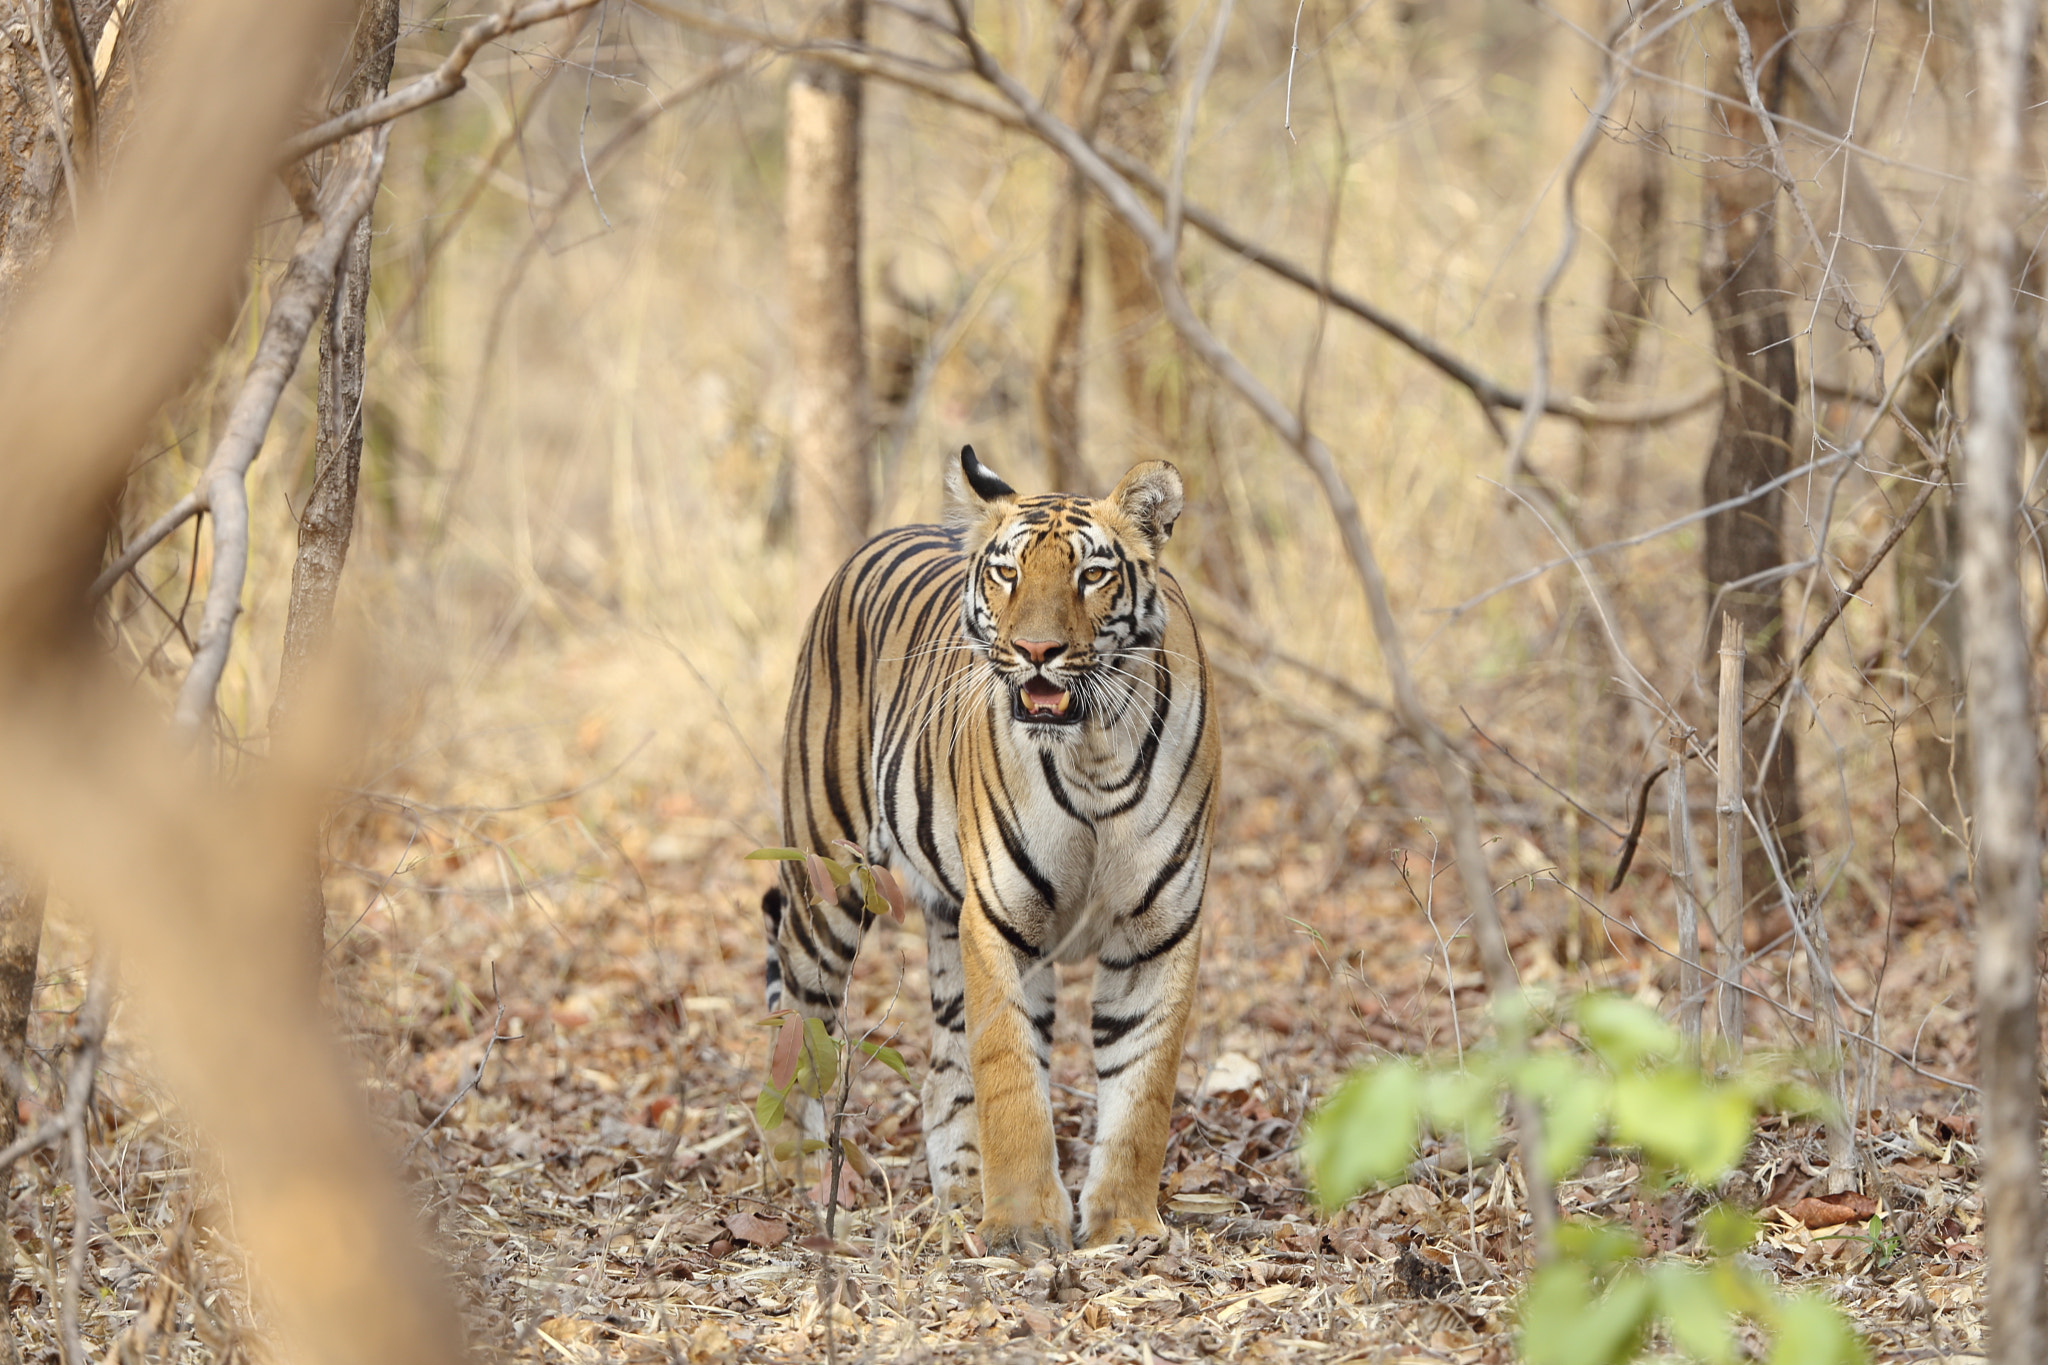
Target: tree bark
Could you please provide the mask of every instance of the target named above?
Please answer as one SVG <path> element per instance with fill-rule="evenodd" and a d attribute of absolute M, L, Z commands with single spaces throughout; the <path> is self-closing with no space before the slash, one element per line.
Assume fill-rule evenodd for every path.
<path fill-rule="evenodd" d="M 1725 98 L 1711 106 L 1701 279 L 1725 382 L 1721 418 L 1703 478 L 1703 502 L 1709 505 L 1747 494 L 1788 469 L 1799 382 L 1785 304 L 1787 276 L 1776 250 L 1777 181 L 1770 170 L 1766 136 L 1750 106 L 1741 68 L 1743 46 L 1731 29 L 1714 55 L 1714 91 Z M 1703 564 L 1712 616 L 1732 611 L 1742 623 L 1754 678 L 1775 678 L 1784 659 L 1781 570 L 1784 495 L 1776 490 L 1705 522 Z M 1796 878 L 1806 860 L 1793 733 L 1789 726 L 1773 738 L 1777 717 L 1766 711 L 1745 729 L 1746 770 L 1754 775 L 1759 816 L 1781 842 L 1787 874 Z M 1734 0 L 1765 106 L 1774 112 L 1782 105 L 1793 0 Z M 1743 853 L 1743 882 L 1756 894 L 1776 885 L 1763 850 L 1750 840 Z"/>
<path fill-rule="evenodd" d="M 867 536 L 872 513 L 871 418 L 861 300 L 861 84 L 858 76 L 821 62 L 799 62 L 789 88 L 786 135 L 786 217 L 789 319 L 796 386 L 793 407 L 793 505 L 801 590 L 807 602 Z M 861 43 L 865 33 L 866 0 L 830 0 L 810 34 L 815 41 Z"/>
<path fill-rule="evenodd" d="M 1979 929 L 1976 982 L 1979 1073 L 1983 1099 L 1982 1183 L 1990 1360 L 1997 1365 L 2032 1365 L 2048 1357 L 2043 1320 L 2044 1205 L 2041 1178 L 2037 956 L 2041 892 L 2037 808 L 2039 780 L 2029 646 L 2017 570 L 2025 385 L 2019 366 L 2016 291 L 2020 253 L 2016 229 L 2025 199 L 2019 159 L 2037 0 L 2005 0 L 1980 12 L 1977 35 L 1976 198 L 1970 215 L 1963 292 L 1966 343 L 1971 362 L 1970 417 L 1964 444 L 1965 483 L 1962 492 L 1962 573 Z"/>
<path fill-rule="evenodd" d="M 335 603 L 354 528 L 363 436 L 364 366 L 374 208 L 359 219 L 342 258 L 319 338 L 314 484 L 299 518 L 298 541 L 277 685 L 268 722 L 273 740 L 291 722 L 311 665 L 320 657 L 331 635 Z M 329 110 L 338 113 L 376 100 L 388 89 L 399 31 L 399 0 L 371 0 L 360 15 L 350 49 L 350 77 Z M 325 905 L 317 840 L 304 901 L 316 970 L 324 950 Z"/>

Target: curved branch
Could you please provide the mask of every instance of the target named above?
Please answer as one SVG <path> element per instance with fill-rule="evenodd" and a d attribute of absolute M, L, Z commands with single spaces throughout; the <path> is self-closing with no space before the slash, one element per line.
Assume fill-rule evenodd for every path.
<path fill-rule="evenodd" d="M 358 220 L 369 211 L 379 184 L 389 128 L 381 128 L 329 172 L 310 216 L 305 221 L 251 363 L 219 441 L 197 486 L 188 498 L 213 515 L 213 561 L 198 636 L 198 648 L 173 710 L 174 725 L 191 733 L 211 710 L 228 655 L 248 564 L 249 530 L 246 472 L 261 449 L 276 405 L 298 362 L 311 328 L 333 287 L 337 266 Z"/>

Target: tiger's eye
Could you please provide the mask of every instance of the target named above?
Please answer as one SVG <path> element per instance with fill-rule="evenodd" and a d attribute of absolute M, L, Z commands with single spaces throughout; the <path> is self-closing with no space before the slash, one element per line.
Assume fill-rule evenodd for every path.
<path fill-rule="evenodd" d="M 1015 581 L 1018 572 L 1014 567 L 1006 565 L 990 565 L 990 571 L 991 577 L 1000 583 L 1007 585 Z"/>
<path fill-rule="evenodd" d="M 1082 584 L 1091 586 L 1101 583 L 1109 576 L 1109 572 L 1106 568 L 1098 567 L 1091 567 L 1082 573 L 1081 578 Z"/>

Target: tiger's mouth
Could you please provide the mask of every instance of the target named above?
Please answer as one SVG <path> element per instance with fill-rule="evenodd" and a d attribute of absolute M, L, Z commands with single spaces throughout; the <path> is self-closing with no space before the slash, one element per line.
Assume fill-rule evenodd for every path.
<path fill-rule="evenodd" d="M 1013 690 L 1013 718 L 1020 722 L 1036 725 L 1072 725 L 1080 723 L 1082 708 L 1076 695 L 1044 675 L 1034 675 Z"/>

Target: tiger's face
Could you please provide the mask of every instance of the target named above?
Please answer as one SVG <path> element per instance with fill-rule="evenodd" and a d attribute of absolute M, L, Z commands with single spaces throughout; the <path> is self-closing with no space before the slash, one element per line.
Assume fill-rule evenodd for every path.
<path fill-rule="evenodd" d="M 965 635 L 1009 697 L 1012 722 L 1047 740 L 1073 733 L 1092 717 L 1107 719 L 1128 709 L 1136 678 L 1117 662 L 1123 655 L 1158 644 L 1167 623 L 1158 583 L 1158 557 L 1184 504 L 1178 470 L 1162 460 L 1135 465 L 1107 498 L 1095 500 L 1056 494 L 1021 498 L 966 448 L 962 450 L 963 507 L 969 570 L 962 610 Z"/>

